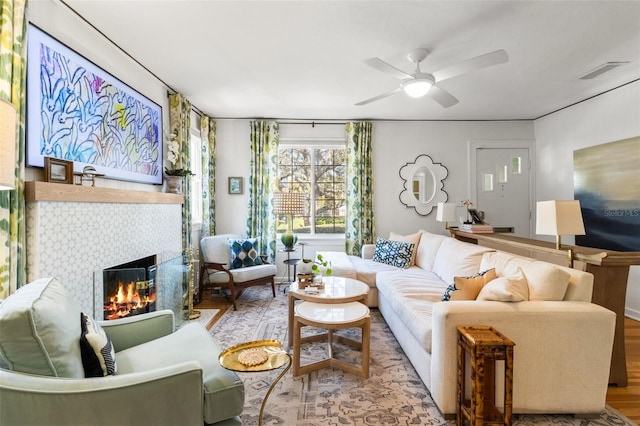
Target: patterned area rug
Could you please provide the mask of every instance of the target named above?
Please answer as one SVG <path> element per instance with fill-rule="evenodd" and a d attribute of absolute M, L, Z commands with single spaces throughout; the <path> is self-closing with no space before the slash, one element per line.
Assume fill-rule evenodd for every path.
<path fill-rule="evenodd" d="M 263 425 L 296 425 L 300 426 L 323 425 L 444 425 L 456 424 L 444 420 L 431 398 L 429 393 L 396 341 L 377 309 L 371 309 L 371 338 L 370 375 L 369 379 L 363 379 L 339 370 L 328 368 L 294 378 L 290 371 L 277 383 L 266 404 L 263 419 Z M 274 299 L 269 287 L 251 287 L 238 299 L 238 311 L 228 310 L 213 327 L 210 332 L 221 348 L 252 340 L 275 339 L 287 344 L 287 297 L 280 291 Z M 257 425 L 260 407 L 269 387 L 280 373 L 281 369 L 268 372 L 239 374 L 245 385 L 245 407 L 242 419 L 244 425 Z M 514 415 L 514 425 L 578 425 L 582 426 L 635 425 L 616 411 L 608 407 L 598 418 L 586 420 L 565 416 L 537 415 Z M 324 358 L 326 344 L 305 344 L 301 361 L 303 365 L 311 360 Z M 349 361 L 359 363 L 359 352 L 342 345 L 336 345 L 336 351 Z M 346 331 L 358 340 L 358 329 Z M 313 335 L 314 331 L 305 327 L 303 331 Z"/>

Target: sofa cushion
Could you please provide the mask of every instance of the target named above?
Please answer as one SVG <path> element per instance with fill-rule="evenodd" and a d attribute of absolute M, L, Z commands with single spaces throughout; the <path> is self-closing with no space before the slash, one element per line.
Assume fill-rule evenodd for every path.
<path fill-rule="evenodd" d="M 371 259 L 363 259 L 357 256 L 350 255 L 349 258 L 356 273 L 356 279 L 367 284 L 372 288 L 376 288 L 376 278 L 378 273 L 385 271 L 396 271 L 400 269 L 397 267 L 383 263 L 375 262 Z"/>
<path fill-rule="evenodd" d="M 420 231 L 413 234 L 407 235 L 403 235 L 392 232 L 391 231 L 389 239 L 395 241 L 404 242 L 408 243 L 413 244 L 410 263 L 409 266 L 414 266 L 416 258 L 417 250 L 420 241 L 421 235 Z"/>
<path fill-rule="evenodd" d="M 351 256 L 344 252 L 332 251 L 320 251 L 315 254 L 322 256 L 323 259 L 328 262 L 332 270 L 332 275 L 347 278 L 357 279 L 357 273 L 351 261 Z M 301 268 L 298 266 L 298 272 L 301 272 Z"/>
<path fill-rule="evenodd" d="M 411 324 L 408 330 L 426 351 L 431 353 L 432 343 L 432 323 L 431 319 L 434 303 L 439 302 L 446 287 L 434 273 L 415 267 L 406 270 L 386 271 L 377 273 L 376 284 L 379 292 L 389 304 L 391 308 L 404 324 Z"/>
<path fill-rule="evenodd" d="M 203 257 L 206 262 L 226 264 L 230 264 L 230 257 L 229 240 L 234 239 L 242 239 L 241 234 L 221 234 L 212 236 L 205 237 L 200 240 L 200 246 Z"/>
<path fill-rule="evenodd" d="M 483 287 L 478 295 L 477 300 L 501 301 L 508 302 L 516 302 L 528 300 L 528 288 L 527 281 L 520 267 L 516 272 L 511 275 L 497 278 L 489 282 Z"/>
<path fill-rule="evenodd" d="M 229 271 L 232 275 L 235 282 L 244 282 L 265 277 L 271 275 L 275 276 L 277 272 L 277 268 L 276 265 L 270 264 L 263 264 L 250 267 L 237 268 Z M 224 283 L 230 281 L 227 272 L 216 272 L 214 273 L 207 273 L 206 277 L 209 283 Z"/>
<path fill-rule="evenodd" d="M 103 377 L 109 375 L 115 375 L 117 371 L 117 366 L 115 356 L 115 351 L 111 341 L 101 326 L 87 315 L 81 312 L 81 334 L 80 341 L 81 355 L 85 377 Z"/>
<path fill-rule="evenodd" d="M 55 278 L 42 278 L 20 288 L 0 304 L 0 357 L 9 369 L 20 372 L 48 376 L 74 378 L 84 378 L 84 374 L 79 343 L 81 332 L 80 311 L 64 287 Z"/>
<path fill-rule="evenodd" d="M 432 271 L 436 254 L 442 243 L 447 237 L 442 235 L 430 233 L 426 231 L 421 231 L 421 236 L 416 252 L 416 266 L 428 271 Z"/>
<path fill-rule="evenodd" d="M 263 264 L 259 251 L 257 238 L 252 238 L 248 239 L 229 239 L 230 253 L 230 265 L 229 269 L 234 269 L 259 265 Z"/>
<path fill-rule="evenodd" d="M 200 323 L 189 323 L 171 334 L 140 345 L 135 346 L 117 353 L 119 374 L 125 374 L 152 370 L 189 361 L 197 361 L 201 366 L 203 371 L 204 395 L 204 422 L 213 423 L 242 414 L 244 402 L 244 386 L 237 374 L 222 367 L 218 361 L 218 356 L 222 351 Z"/>
<path fill-rule="evenodd" d="M 480 265 L 480 270 L 482 271 L 494 268 L 498 276 L 502 276 L 505 275 L 505 270 L 506 266 L 513 258 L 518 256 L 509 253 L 498 251 L 488 252 L 483 254 Z"/>
<path fill-rule="evenodd" d="M 470 276 L 478 273 L 481 259 L 483 254 L 495 250 L 484 247 L 459 241 L 450 237 L 446 237 L 442 242 L 437 252 L 434 260 L 433 271 L 448 285 L 454 283 L 454 276 Z"/>
<path fill-rule="evenodd" d="M 376 241 L 376 245 L 373 258 L 373 261 L 390 265 L 405 269 L 409 267 L 412 253 L 414 245 L 410 243 L 388 240 L 378 237 Z"/>
<path fill-rule="evenodd" d="M 496 272 L 494 268 L 482 272 L 468 277 L 454 277 L 454 283 L 448 286 L 442 298 L 442 301 L 471 300 L 475 300 L 483 287 L 489 282 L 496 278 Z"/>

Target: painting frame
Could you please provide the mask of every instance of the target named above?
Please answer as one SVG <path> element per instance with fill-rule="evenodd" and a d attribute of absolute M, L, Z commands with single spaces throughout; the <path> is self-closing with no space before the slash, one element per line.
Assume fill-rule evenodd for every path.
<path fill-rule="evenodd" d="M 243 177 L 229 177 L 228 180 L 228 193 L 234 195 L 243 194 Z"/>
<path fill-rule="evenodd" d="M 30 167 L 44 167 L 44 157 L 50 157 L 73 161 L 75 172 L 81 172 L 85 166 L 90 165 L 106 178 L 160 185 L 163 179 L 163 114 L 162 107 L 30 22 L 28 29 L 27 69 L 26 136 L 26 165 Z"/>
<path fill-rule="evenodd" d="M 44 157 L 44 166 L 45 182 L 49 182 L 65 184 L 74 184 L 74 161 L 63 160 L 51 157 Z"/>

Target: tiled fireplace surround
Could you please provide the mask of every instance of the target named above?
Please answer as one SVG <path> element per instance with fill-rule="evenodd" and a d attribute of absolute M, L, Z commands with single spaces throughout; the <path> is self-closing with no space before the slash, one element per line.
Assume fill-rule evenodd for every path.
<path fill-rule="evenodd" d="M 181 253 L 181 197 L 172 194 L 146 193 L 138 191 L 115 190 L 38 182 L 28 182 L 26 189 L 26 260 L 27 282 L 44 277 L 55 277 L 72 295 L 82 310 L 97 319 L 102 319 L 102 300 L 96 300 L 94 289 L 94 273 L 103 269 L 155 254 L 160 263 Z M 61 187 L 65 187 L 62 193 L 50 191 Z"/>

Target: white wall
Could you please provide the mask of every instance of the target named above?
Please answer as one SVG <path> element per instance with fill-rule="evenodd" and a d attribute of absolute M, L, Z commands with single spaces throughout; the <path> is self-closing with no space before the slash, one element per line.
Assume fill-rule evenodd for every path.
<path fill-rule="evenodd" d="M 537 120 L 534 122 L 537 157 L 537 200 L 562 199 L 573 199 L 573 151 L 584 148 L 633 137 L 640 136 L 640 82 L 636 82 Z M 640 320 L 640 266 L 632 266 L 628 281 L 626 305 L 626 315 Z M 567 238 L 567 243 L 571 244 L 570 238 Z"/>
<path fill-rule="evenodd" d="M 531 121 L 473 122 L 410 122 L 378 121 L 373 124 L 374 164 L 374 205 L 376 233 L 383 237 L 388 237 L 390 231 L 407 234 L 422 229 L 435 233 L 447 234 L 442 223 L 435 221 L 436 209 L 426 216 L 419 216 L 413 208 L 407 207 L 400 202 L 399 196 L 403 188 L 403 181 L 399 175 L 399 169 L 408 162 L 413 162 L 418 155 L 425 154 L 430 156 L 434 162 L 443 164 L 449 170 L 443 188 L 448 194 L 450 203 L 469 198 L 469 158 L 468 142 L 486 140 L 507 142 L 533 139 L 533 127 Z"/>

